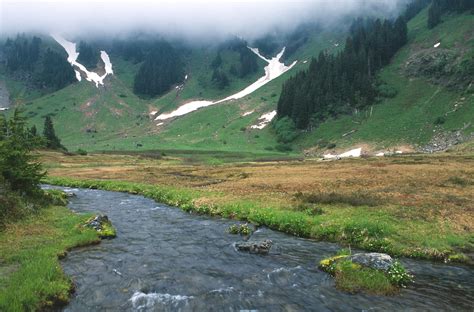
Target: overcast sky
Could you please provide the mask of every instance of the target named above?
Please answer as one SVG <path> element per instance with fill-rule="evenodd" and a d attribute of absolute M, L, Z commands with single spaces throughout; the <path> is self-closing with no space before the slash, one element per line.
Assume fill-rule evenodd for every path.
<path fill-rule="evenodd" d="M 304 22 L 313 21 L 325 22 L 339 16 L 367 11 L 375 11 L 385 14 L 393 14 L 409 0 L 302 0 L 298 1 L 278 0 L 240 0 L 236 1 L 216 0 L 203 1 L 177 0 L 173 1 L 113 0 L 92 1 L 88 0 L 45 0 L 29 1 L 0 0 L 0 33 L 7 34 L 21 32 L 38 31 L 47 33 L 56 32 L 71 35 L 81 35 L 88 34 L 97 35 L 125 33 L 132 30 L 146 30 L 170 35 L 194 38 L 220 38 L 230 35 L 238 35 L 250 40 L 277 28 L 281 30 L 290 30 Z"/>

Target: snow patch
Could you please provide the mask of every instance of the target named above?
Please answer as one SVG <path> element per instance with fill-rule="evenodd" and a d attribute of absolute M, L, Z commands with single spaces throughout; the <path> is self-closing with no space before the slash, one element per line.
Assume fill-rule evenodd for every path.
<path fill-rule="evenodd" d="M 59 35 L 55 34 L 50 36 L 52 36 L 54 40 L 60 44 L 64 48 L 68 55 L 67 61 L 73 66 L 75 71 L 77 81 L 82 81 L 81 76 L 79 71 L 74 68 L 76 67 L 85 74 L 87 81 L 94 82 L 97 88 L 99 85 L 104 85 L 103 81 L 108 74 L 113 75 L 112 64 L 108 55 L 105 51 L 101 51 L 101 58 L 105 66 L 105 74 L 100 77 L 97 73 L 88 71 L 86 67 L 78 62 L 77 61 L 79 54 L 76 50 L 76 44 L 72 42 L 68 41 Z"/>
<path fill-rule="evenodd" d="M 265 72 L 265 75 L 244 89 L 232 95 L 217 101 L 194 101 L 184 104 L 174 111 L 166 114 L 162 114 L 154 120 L 163 120 L 184 115 L 197 110 L 201 108 L 222 103 L 230 100 L 234 100 L 242 98 L 252 93 L 269 82 L 277 78 L 295 66 L 298 61 L 294 61 L 290 66 L 287 66 L 283 63 L 280 60 L 286 50 L 285 46 L 277 55 L 271 59 L 267 59 L 261 55 L 257 48 L 247 47 L 260 58 L 269 64 L 264 68 Z"/>
<path fill-rule="evenodd" d="M 439 42 L 435 44 L 434 47 L 435 48 L 437 48 L 442 44 Z"/>
<path fill-rule="evenodd" d="M 254 114 L 254 110 L 246 112 L 245 111 L 242 115 L 242 117 L 245 117 L 252 114 L 253 112 Z"/>
<path fill-rule="evenodd" d="M 384 152 L 380 152 L 375 155 L 377 157 L 381 157 L 385 156 L 385 153 Z"/>
<path fill-rule="evenodd" d="M 170 305 L 175 308 L 179 307 L 181 303 L 187 304 L 187 301 L 194 298 L 193 296 L 176 295 L 156 293 L 152 293 L 146 294 L 142 292 L 135 292 L 129 300 L 131 301 L 134 309 L 141 310 L 155 307 L 156 304 L 160 304 L 168 306 Z"/>
<path fill-rule="evenodd" d="M 158 111 L 152 111 L 148 114 L 152 115 L 155 115 Z"/>
<path fill-rule="evenodd" d="M 258 119 L 259 123 L 250 127 L 253 129 L 260 129 L 260 130 L 266 127 L 273 119 L 276 116 L 277 112 L 275 111 L 274 111 L 264 114 Z"/>
<path fill-rule="evenodd" d="M 327 160 L 334 159 L 348 158 L 352 157 L 356 158 L 361 157 L 362 152 L 362 148 L 357 148 L 338 155 L 330 154 L 323 155 L 323 159 Z"/>

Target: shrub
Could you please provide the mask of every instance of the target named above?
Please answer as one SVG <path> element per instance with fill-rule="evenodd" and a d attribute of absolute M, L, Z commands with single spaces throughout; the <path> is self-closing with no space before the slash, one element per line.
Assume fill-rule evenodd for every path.
<path fill-rule="evenodd" d="M 80 155 L 84 156 L 88 154 L 86 150 L 80 149 L 79 149 L 75 152 L 79 155 Z"/>
<path fill-rule="evenodd" d="M 393 265 L 392 265 L 387 273 L 390 281 L 391 281 L 391 283 L 400 287 L 405 287 L 409 285 L 409 284 L 413 282 L 413 275 L 409 274 L 400 262 L 396 261 L 395 261 Z"/>
<path fill-rule="evenodd" d="M 278 143 L 287 144 L 293 141 L 297 138 L 298 134 L 294 121 L 292 120 L 288 117 L 284 117 L 280 119 L 273 123 L 273 127 L 276 133 Z"/>
<path fill-rule="evenodd" d="M 231 234 L 239 234 L 245 236 L 246 236 L 250 235 L 253 231 L 246 222 L 245 224 L 236 224 L 232 225 L 228 228 L 228 232 Z"/>
<path fill-rule="evenodd" d="M 444 116 L 439 116 L 441 117 L 437 117 L 434 122 L 434 125 L 443 125 L 446 121 L 446 117 Z"/>
<path fill-rule="evenodd" d="M 293 150 L 294 149 L 290 146 L 292 145 L 286 144 L 279 144 L 275 146 L 275 150 L 279 151 L 280 152 L 289 152 Z"/>
<path fill-rule="evenodd" d="M 339 193 L 333 192 L 321 192 L 306 194 L 299 192 L 293 196 L 297 199 L 307 203 L 318 204 L 326 204 L 330 205 L 335 204 L 347 204 L 353 206 L 375 206 L 379 205 L 384 202 L 378 197 L 367 193 L 361 192 L 354 192 L 350 194 Z"/>

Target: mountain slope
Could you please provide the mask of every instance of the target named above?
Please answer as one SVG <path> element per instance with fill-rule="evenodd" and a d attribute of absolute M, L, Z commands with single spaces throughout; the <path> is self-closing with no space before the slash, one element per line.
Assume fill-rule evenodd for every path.
<path fill-rule="evenodd" d="M 375 149 L 385 149 L 399 145 L 408 145 L 415 149 L 429 144 L 434 135 L 451 136 L 451 132 L 460 130 L 466 140 L 474 130 L 474 98 L 472 81 L 449 88 L 441 83 L 435 83 L 435 76 L 445 76 L 444 72 L 423 73 L 418 69 L 413 70 L 419 74 L 413 75 L 410 60 L 422 53 L 434 57 L 449 54 L 455 55 L 451 61 L 443 59 L 439 62 L 446 62 L 446 68 L 456 63 L 460 64 L 465 60 L 472 60 L 474 48 L 474 14 L 447 15 L 444 22 L 431 30 L 427 28 L 427 8 L 409 22 L 409 42 L 393 59 L 391 64 L 380 71 L 380 78 L 391 88 L 397 91 L 396 96 L 384 100 L 379 104 L 353 115 L 327 121 L 316 130 L 301 137 L 297 143 L 302 148 L 310 147 L 320 143 L 319 151 L 324 151 L 327 142 L 333 142 L 342 148 L 365 143 Z M 437 49 L 433 46 L 441 42 Z M 421 68 L 429 65 L 424 64 Z"/>
<path fill-rule="evenodd" d="M 119 55 L 109 54 L 113 65 L 114 75 L 106 78 L 105 87 L 97 88 L 89 82 L 77 82 L 59 91 L 42 96 L 0 71 L 15 102 L 25 108 L 32 122 L 41 130 L 44 116 L 52 116 L 57 132 L 70 150 L 80 148 L 88 150 L 181 150 L 242 151 L 265 154 L 278 152 L 279 144 L 271 126 L 260 130 L 252 128 L 263 114 L 275 110 L 283 82 L 298 71 L 308 68 L 310 58 L 318 55 L 323 50 L 333 53 L 343 48 L 345 34 L 313 31 L 305 42 L 286 60 L 287 64 L 299 60 L 294 68 L 251 94 L 241 99 L 229 101 L 193 112 L 157 126 L 152 113 L 170 112 L 184 103 L 194 100 L 214 100 L 226 97 L 246 87 L 263 75 L 264 61 L 258 60 L 258 71 L 242 78 L 229 74 L 231 64 L 238 64 L 239 54 L 231 49 L 208 48 L 192 49 L 183 49 L 187 78 L 184 83 L 177 86 L 162 96 L 151 99 L 141 99 L 133 93 L 133 79 L 141 64 L 125 60 Z M 474 48 L 474 16 L 469 14 L 452 14 L 444 17 L 444 22 L 432 29 L 427 28 L 427 8 L 409 22 L 409 42 L 395 56 L 390 64 L 380 72 L 380 78 L 395 95 L 368 109 L 349 116 L 343 116 L 325 122 L 311 132 L 301 132 L 293 145 L 294 151 L 305 150 L 318 154 L 326 151 L 330 142 L 342 150 L 362 143 L 367 149 L 384 150 L 402 145 L 410 149 L 416 149 L 426 145 L 435 150 L 433 143 L 447 140 L 453 143 L 461 136 L 468 137 L 473 131 L 474 109 L 472 85 L 458 83 L 460 77 L 445 75 L 445 69 L 462 67 L 463 62 L 472 60 Z M 224 69 L 231 79 L 229 85 L 222 89 L 216 88 L 212 81 L 212 63 L 220 50 Z M 419 55 L 436 60 L 440 54 L 443 60 L 441 68 L 436 62 L 428 66 L 415 62 Z"/>

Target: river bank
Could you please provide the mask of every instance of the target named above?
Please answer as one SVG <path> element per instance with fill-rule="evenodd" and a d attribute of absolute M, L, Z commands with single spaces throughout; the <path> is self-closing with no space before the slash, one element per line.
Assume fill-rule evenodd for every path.
<path fill-rule="evenodd" d="M 55 154 L 45 154 L 42 158 L 49 168 L 50 176 L 45 182 L 59 185 L 119 191 L 143 195 L 159 202 L 179 207 L 186 211 L 248 221 L 293 235 L 338 243 L 371 251 L 385 252 L 395 256 L 426 259 L 446 262 L 450 261 L 470 263 L 469 255 L 472 251 L 472 196 L 473 159 L 469 157 L 396 157 L 385 159 L 371 159 L 351 160 L 334 163 L 306 162 L 288 162 L 233 164 L 217 166 L 183 164 L 179 159 L 153 159 L 142 157 L 102 155 L 65 157 Z"/>
<path fill-rule="evenodd" d="M 300 238 L 263 227 L 252 233 L 248 241 L 272 241 L 271 249 L 263 255 L 241 251 L 238 246 L 244 242 L 244 237 L 229 233 L 228 228 L 239 222 L 223 218 L 192 214 L 154 201 L 139 195 L 98 190 L 57 187 L 68 192 L 74 192 L 77 196 L 71 199 L 69 206 L 71 210 L 80 213 L 99 212 L 108 216 L 117 230 L 117 237 L 89 247 L 72 250 L 61 262 L 64 272 L 74 280 L 76 290 L 65 310 L 70 312 L 103 310 L 118 311 L 205 311 L 211 310 L 260 311 L 317 311 L 331 310 L 358 311 L 381 310 L 470 310 L 473 291 L 472 279 L 474 272 L 471 267 L 406 259 L 400 259 L 404 266 L 415 275 L 415 282 L 392 296 L 381 296 L 363 293 L 350 294 L 335 287 L 335 282 L 329 275 L 318 268 L 318 264 L 324 259 L 340 251 L 340 245 Z"/>
<path fill-rule="evenodd" d="M 65 275 L 59 263 L 59 258 L 64 256 L 68 250 L 77 247 L 100 243 L 98 232 L 81 226 L 91 215 L 79 215 L 72 212 L 65 206 L 50 206 L 20 221 L 8 224 L 4 231 L 0 231 L 0 311 L 32 311 L 56 307 L 68 303 L 74 288 L 71 278 Z"/>

